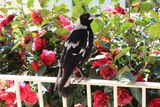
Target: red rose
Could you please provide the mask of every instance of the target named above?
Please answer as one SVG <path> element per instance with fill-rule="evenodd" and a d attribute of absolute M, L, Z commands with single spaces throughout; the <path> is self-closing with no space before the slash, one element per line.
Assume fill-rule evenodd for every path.
<path fill-rule="evenodd" d="M 114 9 L 118 12 L 116 13 L 119 13 L 123 15 L 125 15 L 126 14 L 124 9 L 121 7 L 117 7 Z"/>
<path fill-rule="evenodd" d="M 156 98 L 152 99 L 149 103 L 149 106 L 147 107 L 160 107 L 160 98 Z"/>
<path fill-rule="evenodd" d="M 132 99 L 132 96 L 130 95 L 128 90 L 122 88 L 118 88 L 118 106 L 124 106 L 130 103 Z"/>
<path fill-rule="evenodd" d="M 9 26 L 11 21 L 14 19 L 15 15 L 11 14 L 9 15 L 5 18 L 5 25 Z"/>
<path fill-rule="evenodd" d="M 28 92 L 30 92 L 31 91 L 30 86 L 29 84 L 21 83 L 19 83 L 20 93 L 21 99 L 22 101 L 26 99 L 28 94 Z"/>
<path fill-rule="evenodd" d="M 94 61 L 92 64 L 93 67 L 100 67 L 106 64 L 111 64 L 112 62 L 113 61 L 109 58 L 110 56 L 111 55 L 107 53 L 105 56 L 105 58 Z"/>
<path fill-rule="evenodd" d="M 56 59 L 55 55 L 53 51 L 49 51 L 44 49 L 42 52 L 42 54 L 40 56 L 41 60 L 44 65 L 51 65 Z"/>
<path fill-rule="evenodd" d="M 111 79 L 117 72 L 117 70 L 115 66 L 116 65 L 110 65 L 112 66 L 108 66 L 104 68 L 99 71 L 101 77 L 107 80 Z"/>
<path fill-rule="evenodd" d="M 38 11 L 34 10 L 31 11 L 31 16 L 33 20 L 33 24 L 42 24 L 43 19 L 41 15 Z"/>
<path fill-rule="evenodd" d="M 79 102 L 78 104 L 74 105 L 74 107 L 82 107 L 82 106 Z"/>
<path fill-rule="evenodd" d="M 68 20 L 70 19 L 68 19 L 63 16 L 59 16 L 59 19 L 62 24 L 63 28 L 64 27 L 71 24 L 72 23 Z"/>
<path fill-rule="evenodd" d="M 27 36 L 23 36 L 23 43 L 27 44 L 32 41 L 33 41 L 33 37 L 30 35 L 25 35 Z"/>
<path fill-rule="evenodd" d="M 36 103 L 38 99 L 37 94 L 32 91 L 28 92 L 26 99 L 24 101 L 28 104 L 35 104 Z"/>
<path fill-rule="evenodd" d="M 108 107 L 108 103 L 109 97 L 107 93 L 100 90 L 96 90 L 98 91 L 95 91 L 94 96 L 94 100 L 93 107 Z"/>
<path fill-rule="evenodd" d="M 126 14 L 125 11 L 122 7 L 112 7 L 108 6 L 110 7 L 107 6 L 105 10 L 108 12 L 115 14 L 119 13 L 120 14 L 125 15 Z"/>
<path fill-rule="evenodd" d="M 13 105 L 15 100 L 16 100 L 16 94 L 13 92 L 6 92 L 4 91 L 0 93 L 0 98 L 1 100 L 5 100 L 8 106 Z"/>
<path fill-rule="evenodd" d="M 32 68 L 36 71 L 38 71 L 39 67 L 37 62 L 36 61 L 35 59 L 32 63 Z"/>
<path fill-rule="evenodd" d="M 42 49 L 47 43 L 48 45 L 48 41 L 44 38 L 37 38 L 34 42 L 32 46 L 32 50 L 34 51 Z"/>

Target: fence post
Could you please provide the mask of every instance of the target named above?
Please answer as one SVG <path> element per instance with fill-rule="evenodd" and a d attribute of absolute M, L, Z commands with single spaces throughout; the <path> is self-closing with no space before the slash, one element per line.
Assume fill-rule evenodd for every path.
<path fill-rule="evenodd" d="M 114 107 L 118 107 L 118 105 L 117 102 L 118 104 L 117 98 L 118 100 L 117 95 L 117 86 L 114 86 L 113 89 L 114 101 Z"/>
<path fill-rule="evenodd" d="M 38 81 L 38 91 L 39 101 L 40 107 L 44 107 L 43 98 L 42 90 L 42 86 L 41 82 Z"/>
<path fill-rule="evenodd" d="M 142 87 L 142 107 L 146 107 L 146 88 L 144 87 Z"/>
<path fill-rule="evenodd" d="M 22 107 L 21 102 L 20 92 L 19 88 L 19 84 L 17 80 L 14 80 L 15 84 L 16 94 L 17 101 L 17 105 L 18 107 Z"/>
<path fill-rule="evenodd" d="M 87 89 L 87 97 L 88 107 L 92 107 L 91 92 L 91 85 L 89 84 L 86 85 Z"/>

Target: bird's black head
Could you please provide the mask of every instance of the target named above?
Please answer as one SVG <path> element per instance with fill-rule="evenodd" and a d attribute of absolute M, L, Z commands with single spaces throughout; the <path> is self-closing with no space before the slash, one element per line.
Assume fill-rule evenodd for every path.
<path fill-rule="evenodd" d="M 85 26 L 90 26 L 90 25 L 94 18 L 100 16 L 100 14 L 90 15 L 92 14 L 86 13 L 84 14 L 83 14 L 79 17 L 80 21 L 81 24 Z"/>

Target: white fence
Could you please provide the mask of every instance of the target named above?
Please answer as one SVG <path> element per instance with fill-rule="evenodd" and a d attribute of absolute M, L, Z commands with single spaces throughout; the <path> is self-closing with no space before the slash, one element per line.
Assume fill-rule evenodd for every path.
<path fill-rule="evenodd" d="M 160 83 L 148 82 L 138 82 L 135 84 L 130 84 L 118 83 L 117 81 L 103 80 L 93 79 L 91 79 L 87 81 L 82 81 L 79 83 L 78 84 L 81 84 L 86 85 L 87 91 L 87 97 L 88 107 L 92 107 L 91 94 L 91 87 L 92 85 L 109 86 L 113 87 L 114 106 L 114 107 L 118 107 L 117 100 L 117 88 L 120 87 L 126 87 L 141 88 L 142 90 L 142 107 L 146 107 L 146 89 L 150 88 L 155 89 L 160 89 Z M 21 103 L 19 87 L 18 82 L 21 81 L 32 81 L 37 82 L 38 86 L 38 91 L 39 103 L 40 107 L 44 107 L 42 92 L 42 83 L 44 82 L 55 83 L 56 79 L 56 77 L 47 77 L 31 76 L 26 76 L 10 75 L 0 75 L 0 79 L 5 80 L 13 80 L 15 83 L 16 93 L 17 101 L 17 105 L 18 107 L 22 107 Z M 64 98 L 62 98 L 63 103 L 63 107 L 67 107 L 67 100 Z M 74 78 L 71 78 L 71 83 L 73 84 L 77 84 L 73 82 Z"/>

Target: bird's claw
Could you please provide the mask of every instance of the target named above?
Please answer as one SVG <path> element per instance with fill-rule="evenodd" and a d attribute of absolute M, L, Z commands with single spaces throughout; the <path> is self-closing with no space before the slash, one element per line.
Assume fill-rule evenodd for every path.
<path fill-rule="evenodd" d="M 82 81 L 85 81 L 85 83 L 88 79 L 89 81 L 89 78 L 83 77 L 76 77 L 73 81 L 74 83 L 78 83 Z"/>

